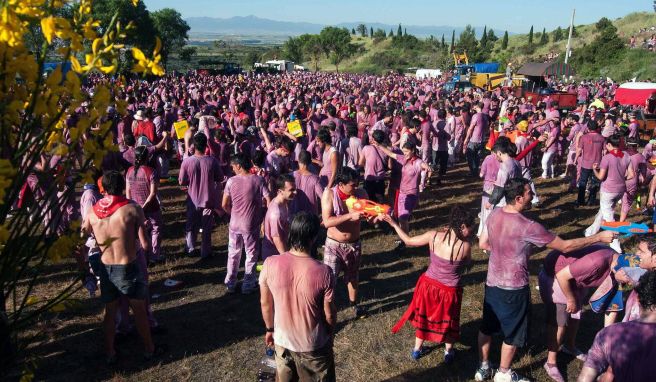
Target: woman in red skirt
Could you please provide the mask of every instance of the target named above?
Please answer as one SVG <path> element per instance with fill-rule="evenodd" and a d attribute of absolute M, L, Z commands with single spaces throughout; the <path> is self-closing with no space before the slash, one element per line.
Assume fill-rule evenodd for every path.
<path fill-rule="evenodd" d="M 463 289 L 460 285 L 460 277 L 470 262 L 471 248 L 470 238 L 474 230 L 474 217 L 463 206 L 454 206 L 451 211 L 449 225 L 446 229 L 439 231 L 432 230 L 418 236 L 412 237 L 402 230 L 398 223 L 388 216 L 384 218 L 395 230 L 403 242 L 409 247 L 430 246 L 430 264 L 427 270 L 418 280 L 410 305 L 402 317 L 392 329 L 395 334 L 409 320 L 416 330 L 415 346 L 411 354 L 413 359 L 418 360 L 424 353 L 422 344 L 426 340 L 439 343 L 445 343 L 444 363 L 452 363 L 456 354 L 453 345 L 460 337 L 460 328 L 459 324 Z"/>

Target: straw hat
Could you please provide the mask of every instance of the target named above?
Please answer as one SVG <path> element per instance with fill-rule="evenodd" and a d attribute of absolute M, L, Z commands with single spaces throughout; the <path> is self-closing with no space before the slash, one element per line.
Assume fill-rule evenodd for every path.
<path fill-rule="evenodd" d="M 140 109 L 141 110 L 138 110 L 134 116 L 134 119 L 138 121 L 141 121 L 145 119 L 145 115 L 144 111 Z"/>

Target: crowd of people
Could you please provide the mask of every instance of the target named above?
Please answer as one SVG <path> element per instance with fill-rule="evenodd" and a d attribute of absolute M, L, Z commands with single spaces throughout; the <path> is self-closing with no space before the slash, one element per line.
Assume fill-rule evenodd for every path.
<path fill-rule="evenodd" d="M 158 188 L 161 182 L 178 182 L 186 196 L 185 250 L 188 256 L 212 257 L 212 232 L 217 225 L 227 224 L 228 248 L 225 281 L 227 293 L 260 294 L 266 346 L 274 348 L 279 380 L 336 380 L 333 347 L 336 318 L 334 291 L 341 276 L 347 286 L 350 314 L 360 319 L 370 314 L 359 303 L 359 271 L 362 253 L 361 228 L 366 223 L 383 233 L 391 229 L 399 235 L 396 251 L 402 255 L 405 247 L 429 246 L 429 267 L 419 279 L 408 308 L 392 330 L 397 333 L 407 321 L 415 328 L 415 342 L 409 356 L 416 360 L 425 355 L 424 341 L 444 343 L 444 363 L 451 363 L 457 357 L 453 344 L 459 341 L 463 275 L 467 272 L 475 243 L 489 258 L 478 344 L 480 364 L 471 368 L 476 380 L 524 381 L 511 367 L 517 349 L 527 345 L 530 310 L 528 259 L 536 247 L 550 249 L 539 276 L 541 297 L 546 307 L 546 372 L 554 381 L 565 381 L 554 361 L 559 351 L 585 362 L 579 380 L 590 381 L 603 374 L 619 381 L 647 381 L 656 374 L 650 358 L 656 351 L 656 239 L 648 234 L 640 243 L 631 267 L 617 267 L 623 252 L 615 232 L 599 230 L 603 221 L 615 221 L 615 205 L 621 201 L 620 221 L 624 221 L 640 193 L 649 189 L 648 205 L 654 206 L 656 189 L 651 141 L 642 147 L 639 126 L 634 114 L 612 101 L 616 85 L 602 81 L 574 84 L 548 79 L 551 86 L 577 92 L 579 108 L 563 114 L 556 101 L 516 97 L 508 90 L 446 92 L 440 79 L 322 73 L 216 76 L 189 73 L 151 81 L 126 80 L 114 98 L 128 102 L 127 114 L 110 107 L 103 121 L 112 121 L 116 147 L 97 167 L 94 183 L 85 184 L 79 201 L 73 198 L 43 224 L 54 234 L 61 234 L 78 215 L 83 218 L 82 233 L 88 238 L 79 258 L 88 291 L 95 294 L 99 283 L 101 300 L 106 304 L 104 327 L 108 363 L 116 363 L 115 334 L 130 330 L 129 306 L 133 310 L 135 326 L 144 341 L 146 359 L 161 356 L 167 349 L 154 343 L 150 333 L 162 329 L 149 306 L 148 266 L 176 254 L 162 252 L 163 220 Z M 540 190 L 532 180 L 537 166 L 543 179 L 561 177 L 577 195 L 577 206 L 599 206 L 599 213 L 581 238 L 564 240 L 522 213 L 541 204 Z M 412 216 L 428 187 L 448 187 L 442 177 L 461 162 L 467 162 L 468 176 L 482 180 L 480 211 L 474 212 L 461 205 L 452 206 L 449 222 L 434 221 L 434 229 L 411 237 Z M 595 310 L 605 316 L 605 325 L 587 355 L 576 347 L 575 339 L 581 314 L 590 290 L 604 287 L 615 292 L 620 284 L 633 286 L 621 324 L 615 304 Z M 26 185 L 20 208 L 47 203 L 40 191 L 58 158 L 44 156 Z M 354 197 L 390 206 L 389 213 L 371 214 L 349 207 Z M 491 338 L 502 333 L 501 358 L 497 368 L 490 360 Z M 84 89 L 89 92 L 95 83 L 116 80 L 92 76 Z M 70 128 L 85 110 L 84 105 L 68 118 Z M 239 266 L 243 253 L 246 257 L 243 278 L 239 283 Z M 170 176 L 179 163 L 178 177 Z"/>

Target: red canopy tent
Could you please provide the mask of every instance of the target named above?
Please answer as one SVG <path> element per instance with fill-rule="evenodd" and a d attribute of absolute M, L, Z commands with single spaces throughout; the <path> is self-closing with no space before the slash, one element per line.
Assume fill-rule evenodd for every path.
<path fill-rule="evenodd" d="M 627 105 L 644 106 L 647 99 L 654 93 L 656 93 L 656 83 L 638 82 L 630 82 L 621 85 L 615 92 L 615 101 L 619 102 L 622 105 Z"/>

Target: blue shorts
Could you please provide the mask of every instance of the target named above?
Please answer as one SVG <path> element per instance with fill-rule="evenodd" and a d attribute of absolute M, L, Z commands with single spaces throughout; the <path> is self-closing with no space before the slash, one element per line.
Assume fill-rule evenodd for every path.
<path fill-rule="evenodd" d="M 528 334 L 530 307 L 530 290 L 528 286 L 521 289 L 513 290 L 508 290 L 495 287 L 486 286 L 484 299 L 483 316 L 480 332 L 489 336 L 501 332 L 504 337 L 504 343 L 518 347 L 522 347 L 526 345 Z"/>

